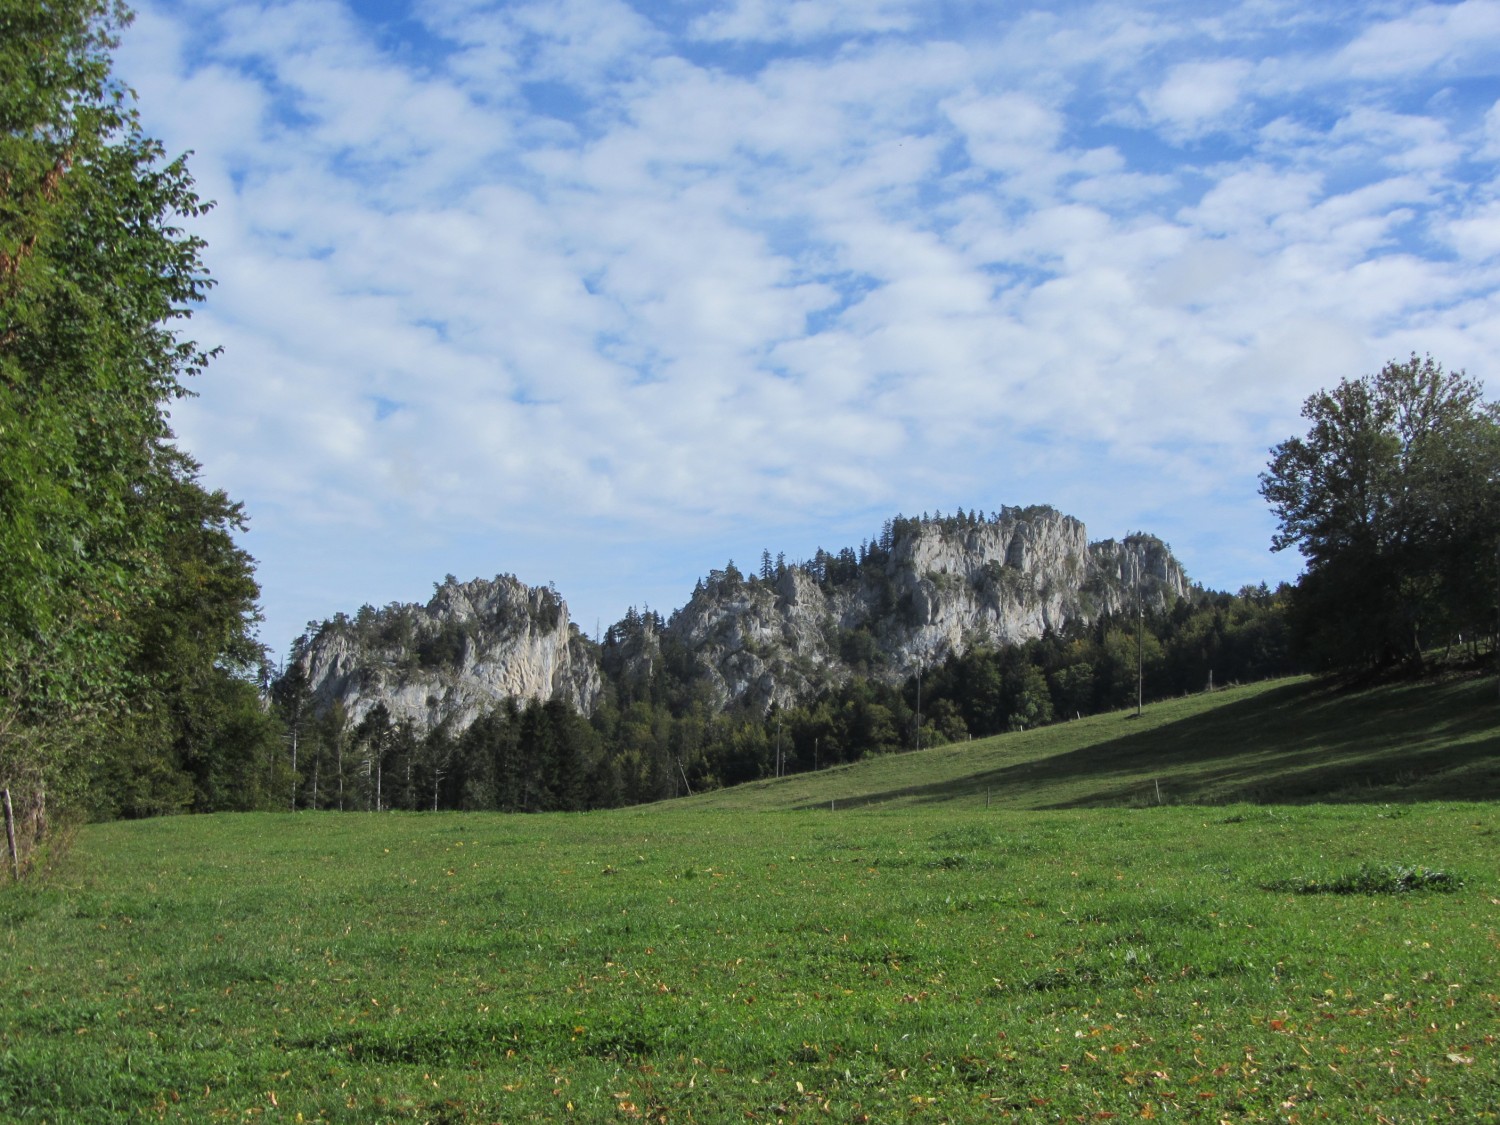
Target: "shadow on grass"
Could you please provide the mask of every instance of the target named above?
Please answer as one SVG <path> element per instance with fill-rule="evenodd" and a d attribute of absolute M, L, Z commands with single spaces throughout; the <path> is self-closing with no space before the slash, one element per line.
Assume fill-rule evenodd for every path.
<path fill-rule="evenodd" d="M 932 783 L 848 796 L 838 802 L 847 808 L 892 801 L 919 803 L 950 801 L 991 791 L 1008 800 L 1018 793 L 1036 795 L 1029 807 L 1053 809 L 1153 804 L 1159 799 L 1172 803 L 1221 803 L 1400 802 L 1426 800 L 1490 800 L 1500 797 L 1500 713 L 1494 681 L 1474 679 L 1443 683 L 1418 683 L 1347 694 L 1306 682 L 1291 684 L 1172 723 L 1132 731 L 1134 714 L 1119 716 L 1120 735 L 1079 749 Z"/>

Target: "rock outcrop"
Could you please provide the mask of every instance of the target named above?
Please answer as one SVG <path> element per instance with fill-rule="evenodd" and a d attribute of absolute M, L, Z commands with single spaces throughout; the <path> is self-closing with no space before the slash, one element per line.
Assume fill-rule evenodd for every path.
<path fill-rule="evenodd" d="M 975 516 L 892 521 L 880 539 L 855 556 L 851 551 L 749 580 L 727 571 L 715 571 L 667 625 L 667 632 L 691 651 L 721 704 L 787 705 L 856 673 L 895 682 L 979 643 L 997 646 L 1018 643 L 1134 606 L 1137 588 L 1146 609 L 1167 607 L 1188 592 L 1188 579 L 1163 542 L 1144 535 L 1089 544 L 1082 523 L 1049 508 L 1005 509 L 989 518 Z"/>
<path fill-rule="evenodd" d="M 446 721 L 457 731 L 505 700 L 562 699 L 584 714 L 593 710 L 601 691 L 599 666 L 591 646 L 569 621 L 566 605 L 553 589 L 528 587 L 510 575 L 461 583 L 449 576 L 425 606 L 394 604 L 378 611 L 367 606 L 353 619 L 338 615 L 300 643 L 294 658 L 301 664 L 314 699 L 325 709 L 337 700 L 353 724 L 383 701 L 394 720 L 408 719 L 424 730 Z"/>
<path fill-rule="evenodd" d="M 721 706 L 789 706 L 860 674 L 894 683 L 976 645 L 1004 646 L 1133 609 L 1138 597 L 1147 610 L 1166 608 L 1188 593 L 1188 580 L 1164 543 L 1146 534 L 1089 544 L 1083 524 L 1048 507 L 949 517 L 890 520 L 875 543 L 798 564 L 780 564 L 747 578 L 730 566 L 700 582 L 687 604 L 667 618 L 633 612 L 610 630 L 602 650 L 570 624 L 566 605 L 552 588 L 529 588 L 511 576 L 462 583 L 449 576 L 426 606 L 398 605 L 333 619 L 299 642 L 297 656 L 316 700 L 326 707 L 339 702 L 353 723 L 382 701 L 393 716 L 427 729 L 445 720 L 457 731 L 503 700 L 561 699 L 588 714 L 604 695 L 606 678 L 636 697 L 662 668 Z"/>

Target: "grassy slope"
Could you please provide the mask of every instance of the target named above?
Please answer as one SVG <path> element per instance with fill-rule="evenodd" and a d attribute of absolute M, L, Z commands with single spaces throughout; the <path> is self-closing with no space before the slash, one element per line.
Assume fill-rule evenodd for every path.
<path fill-rule="evenodd" d="M 839 768 L 694 796 L 687 807 L 762 809 L 892 804 L 899 806 L 947 802 L 1018 809 L 1071 808 L 1153 804 L 1166 803 L 1459 800 L 1489 800 L 1500 796 L 1500 708 L 1493 679 L 1464 678 L 1348 692 L 1330 691 L 1307 679 L 1280 680 L 1151 704 L 1138 719 L 1132 711 L 1101 715 L 1031 731 L 864 761 Z"/>
<path fill-rule="evenodd" d="M 1337 698 L 1292 682 L 1155 706 L 1142 721 L 1115 716 L 642 810 L 526 817 L 491 814 L 261 814 L 90 825 L 51 883 L 0 888 L 0 1119 L 27 1121 L 816 1121 L 1173 1120 L 1207 1122 L 1500 1120 L 1498 806 L 1474 802 L 1285 807 L 983 808 L 985 785 L 998 803 L 1074 806 L 1153 801 L 1156 775 L 1173 797 L 1328 793 L 1332 768 L 1345 795 L 1478 797 L 1493 791 L 1492 684 L 1461 683 Z M 1325 885 L 1372 865 L 1426 865 L 1467 879 L 1456 893 L 1309 895 L 1288 891 L 1310 877 Z M 827 811 L 826 792 L 884 803 Z"/>

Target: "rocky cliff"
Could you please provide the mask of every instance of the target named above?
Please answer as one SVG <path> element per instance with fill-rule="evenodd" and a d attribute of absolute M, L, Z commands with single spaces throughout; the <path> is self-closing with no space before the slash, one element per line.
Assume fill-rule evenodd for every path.
<path fill-rule="evenodd" d="M 588 713 L 604 695 L 606 679 L 633 694 L 663 668 L 721 706 L 789 705 L 859 674 L 896 683 L 976 644 L 1006 645 L 1133 608 L 1138 596 L 1148 610 L 1167 608 L 1188 592 L 1188 580 L 1164 543 L 1144 534 L 1090 544 L 1080 521 L 1041 506 L 982 515 L 890 520 L 875 542 L 801 563 L 770 565 L 748 578 L 731 565 L 701 581 L 687 604 L 667 619 L 633 612 L 611 629 L 601 650 L 570 625 L 566 606 L 551 588 L 529 588 L 512 577 L 441 584 L 426 606 L 398 605 L 333 619 L 299 642 L 298 657 L 315 697 L 326 706 L 337 700 L 355 722 L 381 700 L 396 717 L 429 727 L 444 720 L 460 730 L 503 699 L 561 699 Z"/>
<path fill-rule="evenodd" d="M 875 544 L 748 579 L 728 569 L 714 572 L 668 622 L 666 632 L 689 650 L 720 703 L 743 702 L 753 707 L 784 706 L 857 673 L 896 682 L 980 643 L 996 646 L 1023 642 L 1076 621 L 1133 608 L 1137 589 L 1147 610 L 1168 607 L 1189 591 L 1186 576 L 1163 542 L 1144 535 L 1089 544 L 1083 524 L 1050 508 L 1006 509 L 993 515 L 891 521 Z"/>
<path fill-rule="evenodd" d="M 366 606 L 352 619 L 340 614 L 300 641 L 295 653 L 315 700 L 325 709 L 337 700 L 353 724 L 382 701 L 395 719 L 410 719 L 424 730 L 445 721 L 459 731 L 502 701 L 561 698 L 585 714 L 595 707 L 601 691 L 600 669 L 592 647 L 569 621 L 566 605 L 553 589 L 528 587 L 512 576 L 460 582 L 449 576 L 426 605 L 395 604 L 379 610 Z"/>

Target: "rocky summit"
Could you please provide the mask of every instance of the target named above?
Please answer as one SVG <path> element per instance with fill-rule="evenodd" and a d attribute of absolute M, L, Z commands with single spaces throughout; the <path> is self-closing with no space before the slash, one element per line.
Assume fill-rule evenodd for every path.
<path fill-rule="evenodd" d="M 325 709 L 337 703 L 354 724 L 382 702 L 394 719 L 408 719 L 424 730 L 444 721 L 461 731 L 482 714 L 507 700 L 562 699 L 584 714 L 594 709 L 602 688 L 596 649 L 569 620 L 566 604 L 550 587 L 529 587 L 510 575 L 460 582 L 449 575 L 425 606 L 397 603 L 378 610 L 366 605 L 352 619 L 340 613 L 300 639 L 293 652 L 315 700 Z"/>
<path fill-rule="evenodd" d="M 299 640 L 294 654 L 316 699 L 325 707 L 338 703 L 353 722 L 382 702 L 393 716 L 426 729 L 445 721 L 457 731 L 505 700 L 558 699 L 587 714 L 615 687 L 640 686 L 668 662 L 718 707 L 787 707 L 860 675 L 895 683 L 979 644 L 998 648 L 1094 621 L 1102 615 L 1168 608 L 1188 593 L 1188 579 L 1164 542 L 1145 534 L 1089 543 L 1083 523 L 1048 507 L 892 520 L 872 543 L 792 564 L 764 558 L 759 572 L 746 576 L 731 564 L 700 581 L 687 604 L 667 618 L 632 611 L 596 645 L 570 623 L 566 604 L 551 587 L 531 588 L 510 575 L 461 583 L 449 576 L 425 606 L 395 604 L 331 619 Z"/>

